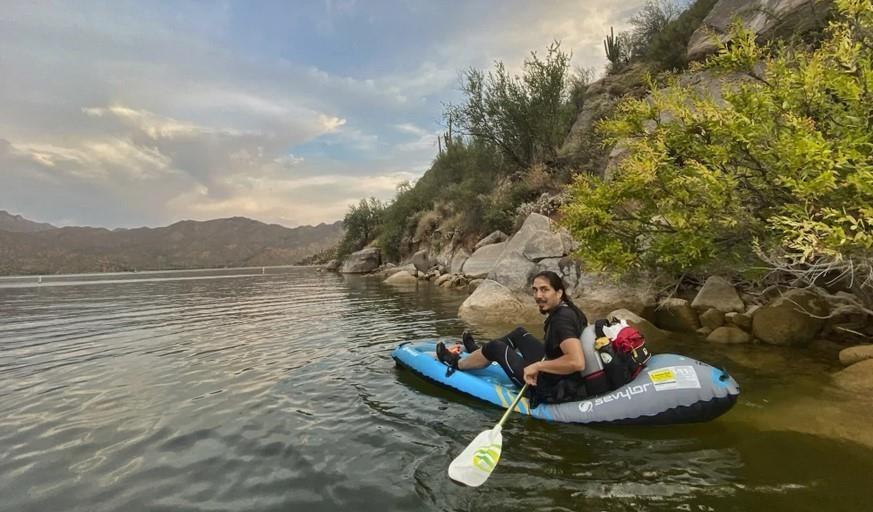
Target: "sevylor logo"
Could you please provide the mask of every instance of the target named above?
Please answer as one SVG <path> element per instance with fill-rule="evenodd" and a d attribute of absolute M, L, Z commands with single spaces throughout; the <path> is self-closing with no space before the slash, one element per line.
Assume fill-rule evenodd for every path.
<path fill-rule="evenodd" d="M 582 402 L 577 406 L 581 413 L 585 413 L 590 412 L 594 407 L 614 401 L 623 399 L 632 400 L 634 395 L 645 393 L 651 384 L 649 383 L 632 386 L 594 399 Z"/>

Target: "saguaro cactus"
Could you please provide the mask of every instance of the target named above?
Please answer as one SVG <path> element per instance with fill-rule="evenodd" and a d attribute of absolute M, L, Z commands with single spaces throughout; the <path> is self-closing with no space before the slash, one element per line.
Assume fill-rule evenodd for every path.
<path fill-rule="evenodd" d="M 608 59 L 613 65 L 617 65 L 620 63 L 621 55 L 620 41 L 615 38 L 613 27 L 610 27 L 610 35 L 607 35 L 604 41 L 604 48 Z"/>

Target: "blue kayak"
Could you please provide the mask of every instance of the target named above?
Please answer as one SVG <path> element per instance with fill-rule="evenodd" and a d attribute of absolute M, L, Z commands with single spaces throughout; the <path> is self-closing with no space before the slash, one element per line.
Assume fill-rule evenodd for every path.
<path fill-rule="evenodd" d="M 522 398 L 516 409 L 518 413 L 549 421 L 589 424 L 677 424 L 709 421 L 727 412 L 734 404 L 739 394 L 739 384 L 724 371 L 688 357 L 672 354 L 657 354 L 652 356 L 642 371 L 628 384 L 612 391 L 580 401 L 555 404 L 542 404 L 531 410 L 527 398 Z M 402 343 L 391 354 L 398 365 L 436 384 L 504 408 L 509 406 L 519 390 L 496 363 L 480 370 L 448 372 L 448 367 L 435 358 L 436 339 Z"/>

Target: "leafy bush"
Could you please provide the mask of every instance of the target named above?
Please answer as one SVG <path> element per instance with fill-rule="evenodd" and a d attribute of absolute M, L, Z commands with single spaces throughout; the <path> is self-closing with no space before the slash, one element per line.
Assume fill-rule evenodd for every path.
<path fill-rule="evenodd" d="M 620 272 L 651 268 L 675 274 L 705 272 L 725 265 L 760 266 L 762 258 L 785 269 L 808 270 L 813 278 L 827 272 L 862 271 L 870 281 L 873 224 L 873 110 L 873 4 L 870 0 L 835 0 L 842 18 L 832 23 L 819 49 L 804 51 L 781 47 L 771 51 L 756 44 L 754 34 L 735 25 L 731 43 L 705 64 L 709 69 L 744 73 L 746 80 L 723 89 L 724 103 L 675 82 L 663 90 L 652 89 L 650 98 L 622 102 L 615 117 L 599 125 L 608 141 L 628 147 L 628 156 L 616 167 L 609 182 L 581 175 L 572 187 L 572 201 L 563 211 L 566 224 L 581 243 L 580 255 L 594 268 Z"/>
<path fill-rule="evenodd" d="M 567 133 L 576 113 L 576 106 L 569 101 L 568 78 L 570 55 L 561 51 L 559 42 L 555 42 L 547 48 L 545 58 L 540 58 L 534 51 L 524 63 L 522 76 L 511 75 L 500 61 L 496 62 L 494 70 L 487 72 L 472 68 L 465 73 L 462 89 L 466 96 L 466 103 L 450 106 L 446 116 L 456 122 L 463 134 L 497 147 L 510 162 L 521 168 L 553 158 Z"/>
<path fill-rule="evenodd" d="M 385 205 L 380 201 L 372 197 L 368 199 L 362 199 L 357 206 L 351 205 L 343 221 L 345 234 L 337 249 L 337 257 L 341 258 L 361 249 L 374 240 L 379 233 L 379 229 L 383 221 Z"/>
<path fill-rule="evenodd" d="M 718 0 L 696 0 L 684 11 L 672 0 L 649 0 L 638 13 L 629 20 L 632 27 L 631 32 L 622 32 L 616 39 L 620 39 L 628 61 L 644 61 L 654 64 L 655 70 L 681 70 L 687 67 L 687 46 L 694 31 L 701 26 L 703 20 Z M 616 66 L 613 62 L 608 69 L 612 73 L 622 70 L 622 66 Z"/>
<path fill-rule="evenodd" d="M 642 54 L 643 58 L 654 63 L 662 70 L 681 70 L 687 68 L 687 49 L 691 36 L 702 24 L 703 20 L 709 13 L 718 0 L 696 0 L 689 8 L 670 21 L 648 41 Z"/>

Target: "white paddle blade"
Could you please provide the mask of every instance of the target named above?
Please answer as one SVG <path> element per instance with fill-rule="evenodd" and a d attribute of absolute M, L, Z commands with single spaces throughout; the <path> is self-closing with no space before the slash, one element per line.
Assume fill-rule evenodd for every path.
<path fill-rule="evenodd" d="M 501 427 L 497 426 L 493 429 L 481 432 L 466 448 L 460 455 L 453 460 L 448 469 L 448 475 L 453 480 L 468 486 L 477 487 L 483 484 L 488 478 L 499 461 L 502 447 L 502 440 Z"/>

